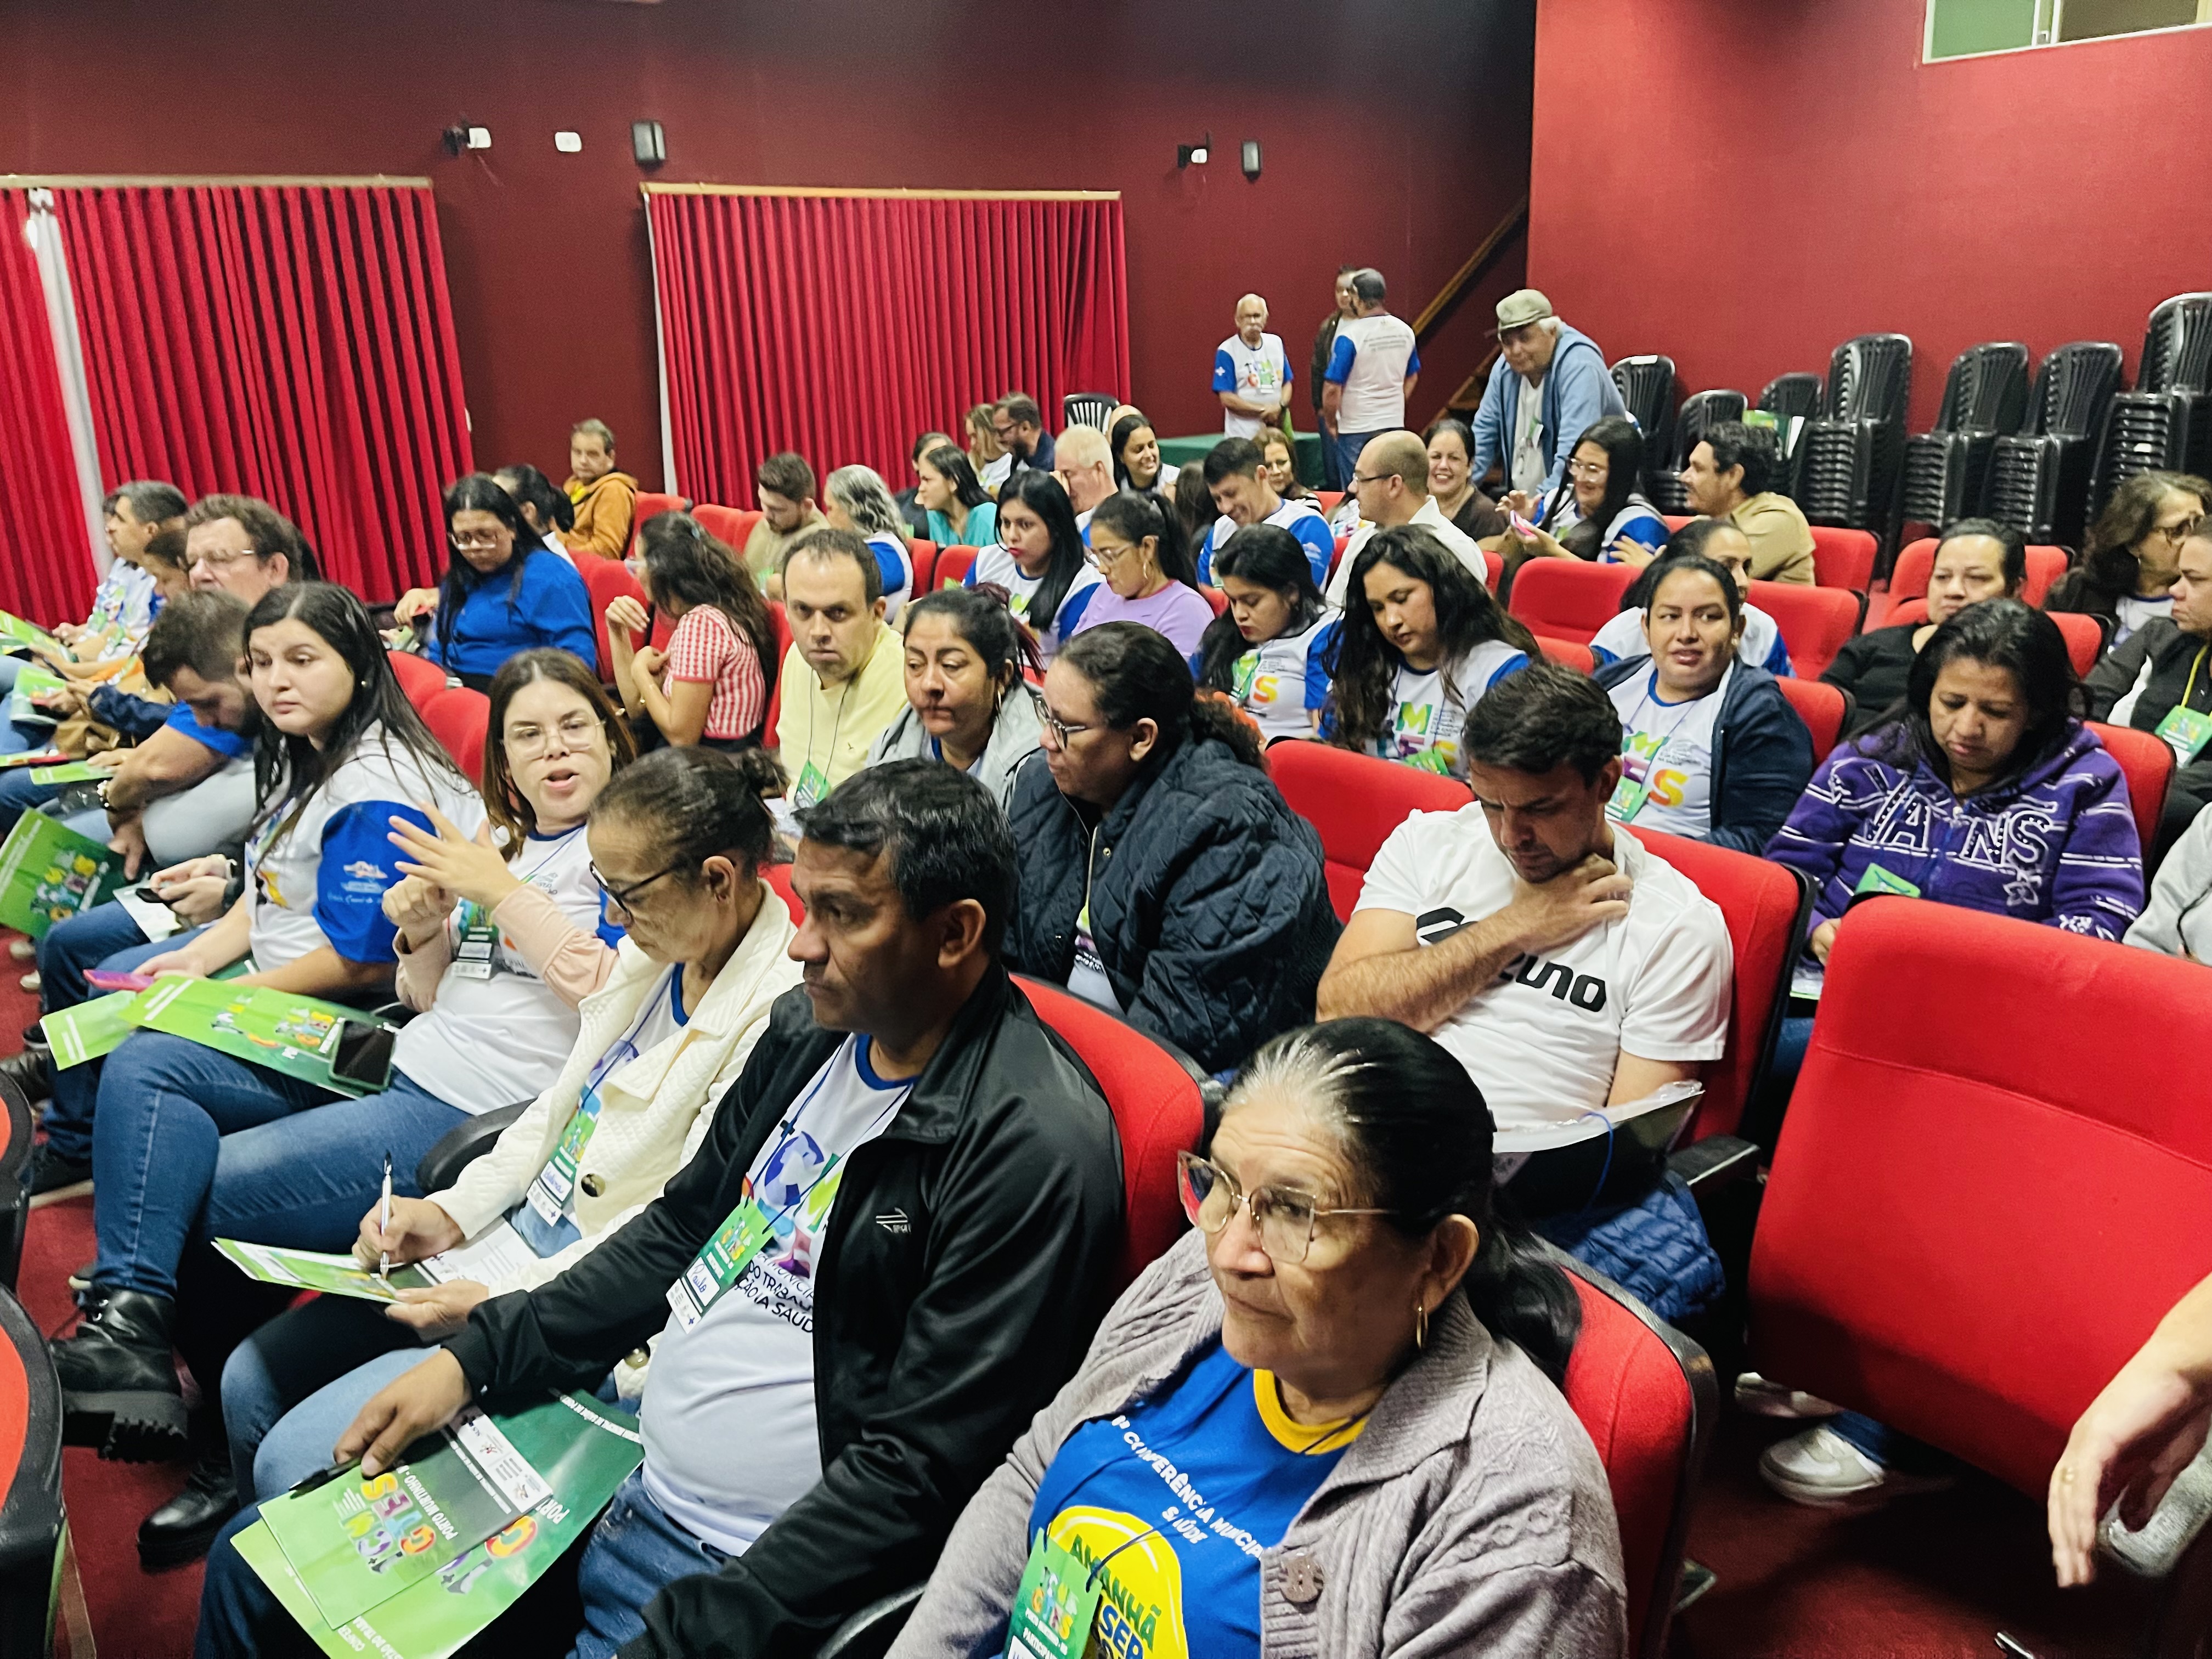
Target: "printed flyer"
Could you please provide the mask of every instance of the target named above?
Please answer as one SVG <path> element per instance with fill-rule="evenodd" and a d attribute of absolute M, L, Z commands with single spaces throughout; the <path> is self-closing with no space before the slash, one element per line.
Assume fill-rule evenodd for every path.
<path fill-rule="evenodd" d="M 0 651 L 23 652 L 33 647 L 43 647 L 63 653 L 65 648 L 57 637 L 29 621 L 4 611 L 0 611 Z"/>
<path fill-rule="evenodd" d="M 36 812 L 24 812 L 0 843 L 0 924 L 39 939 L 57 923 L 105 902 L 125 884 L 123 856 L 54 819 Z"/>
<path fill-rule="evenodd" d="M 67 683 L 60 675 L 27 663 L 20 670 L 9 701 L 9 720 L 18 726 L 27 722 L 56 723 L 57 714 L 37 707 L 32 699 L 43 693 L 67 690 Z"/>
<path fill-rule="evenodd" d="M 261 1282 L 384 1303 L 395 1302 L 399 1289 L 426 1288 L 438 1281 L 415 1265 L 398 1267 L 386 1278 L 363 1267 L 351 1254 L 328 1254 L 270 1246 L 227 1238 L 212 1240 L 215 1249 L 251 1278 Z"/>
<path fill-rule="evenodd" d="M 333 1078 L 331 1067 L 342 1023 L 379 1024 L 369 1014 L 328 1002 L 261 987 L 240 988 L 216 980 L 179 977 L 172 984 L 166 976 L 129 1011 L 135 1025 L 169 1033 L 356 1098 L 373 1091 L 362 1085 Z"/>

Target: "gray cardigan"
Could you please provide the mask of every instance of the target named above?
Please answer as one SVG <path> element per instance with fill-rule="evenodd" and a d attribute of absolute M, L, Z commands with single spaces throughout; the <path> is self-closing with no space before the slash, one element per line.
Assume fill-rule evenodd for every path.
<path fill-rule="evenodd" d="M 1426 1347 L 1387 1389 L 1364 1429 L 1261 1565 L 1261 1650 L 1272 1659 L 1382 1659 L 1382 1655 L 1593 1659 L 1623 1654 L 1626 1644 L 1624 1567 L 1607 1477 L 1589 1439 L 1560 1394 L 1516 1346 L 1493 1339 L 1461 1297 L 1453 1297 L 1431 1323 Z M 1107 1316 L 1083 1364 L 963 1511 L 912 1619 L 890 1650 L 894 1659 L 970 1659 L 999 1654 L 1028 1549 L 1027 1525 L 1040 1480 L 1058 1449 L 1083 1422 L 1109 1416 L 1156 1394 L 1220 1334 L 1222 1315 L 1200 1233 L 1192 1231 L 1138 1279 Z"/>
<path fill-rule="evenodd" d="M 1010 806 L 1014 787 L 1023 767 L 1039 753 L 1042 720 L 1036 696 L 1024 683 L 1017 685 L 1004 699 L 975 774 L 1004 810 Z M 872 766 L 896 759 L 935 757 L 928 732 L 910 704 L 900 711 L 872 745 L 866 764 Z"/>

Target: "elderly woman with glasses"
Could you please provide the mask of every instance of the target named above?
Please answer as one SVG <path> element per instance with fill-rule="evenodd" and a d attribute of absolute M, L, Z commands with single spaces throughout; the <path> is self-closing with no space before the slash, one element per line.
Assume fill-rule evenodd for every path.
<path fill-rule="evenodd" d="M 1369 1659 L 1408 1648 L 1440 1656 L 1620 1655 L 1626 1641 L 1623 1561 L 1606 1474 L 1559 1388 L 1578 1327 L 1578 1301 L 1565 1278 L 1497 1220 L 1491 1208 L 1492 1119 L 1467 1071 L 1434 1041 L 1389 1021 L 1351 1018 L 1291 1032 L 1264 1047 L 1237 1078 L 1205 1155 L 1182 1157 L 1182 1200 L 1195 1227 L 1125 1294 L 1100 1331 L 1084 1364 L 963 1513 L 893 1656 L 1079 1650 L 1090 1630 L 1098 1649 L 1239 1659 L 1264 1650 Z M 1031 1634 L 1056 1619 L 1066 1647 L 1048 1647 Z"/>
<path fill-rule="evenodd" d="M 439 587 L 410 590 L 393 606 L 395 620 L 414 627 L 425 641 L 424 653 L 474 690 L 483 691 L 506 660 L 526 649 L 548 647 L 567 650 L 587 665 L 598 659 L 592 609 L 588 589 L 571 562 L 550 550 L 514 501 L 494 477 L 478 472 L 457 480 L 447 491 L 442 503 L 452 556 Z"/>

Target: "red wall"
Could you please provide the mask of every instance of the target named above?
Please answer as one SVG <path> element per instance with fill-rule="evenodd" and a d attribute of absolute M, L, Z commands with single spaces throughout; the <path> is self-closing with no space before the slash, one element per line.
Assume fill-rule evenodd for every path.
<path fill-rule="evenodd" d="M 670 181 L 854 186 L 1119 189 L 1125 196 L 1136 395 L 1168 434 L 1218 428 L 1209 367 L 1242 291 L 1267 294 L 1300 374 L 1340 262 L 1374 263 L 1393 283 L 1394 309 L 1416 313 L 1524 189 L 1532 0 L 1285 0 L 1261 8 L 1206 0 L 995 5 L 851 0 L 673 0 L 651 6 L 560 0 L 0 0 L 0 173 L 428 174 L 436 191 L 480 465 L 528 458 L 560 477 L 570 422 L 596 414 L 618 431 L 623 462 L 653 483 L 661 472 L 651 285 L 630 120 L 665 124 Z M 1462 315 L 1432 349 L 1429 389 L 1438 404 L 1479 356 L 1478 327 Z M 494 130 L 489 152 L 451 159 L 438 143 L 440 129 L 462 118 Z M 1211 127 L 1219 159 L 1178 175 L 1173 152 Z M 1264 175 L 1248 185 L 1236 162 L 1243 137 L 1264 143 Z M 581 155 L 554 151 L 556 128 L 582 134 Z"/>
<path fill-rule="evenodd" d="M 2148 311 L 2170 294 L 2212 288 L 2212 146 L 2206 143 L 2202 89 L 2212 78 L 2212 30 L 2160 34 L 1922 65 L 1923 0 L 1540 0 L 1536 56 L 1528 270 L 1570 319 L 1594 334 L 1610 358 L 1657 350 L 1674 356 L 1687 390 L 1730 386 L 1753 395 L 1775 374 L 1825 368 L 1832 345 L 1860 331 L 1902 331 L 1916 342 L 1913 426 L 1931 422 L 1951 357 L 1980 340 L 2023 339 L 2037 355 L 2077 337 L 2121 342 L 2132 374 Z"/>

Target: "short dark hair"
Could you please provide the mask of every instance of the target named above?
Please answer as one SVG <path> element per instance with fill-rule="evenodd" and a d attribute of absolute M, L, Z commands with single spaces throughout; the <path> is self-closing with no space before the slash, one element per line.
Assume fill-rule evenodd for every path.
<path fill-rule="evenodd" d="M 1563 764 L 1571 765 L 1587 785 L 1594 783 L 1607 764 L 1620 757 L 1622 739 L 1620 720 L 1608 696 L 1589 677 L 1559 664 L 1538 659 L 1490 688 L 1468 713 L 1459 746 L 1468 762 L 1540 776 Z"/>
<path fill-rule="evenodd" d="M 111 512 L 118 502 L 128 502 L 137 522 L 143 525 L 157 525 L 185 514 L 190 504 L 182 491 L 168 483 L 159 481 L 133 481 L 121 484 L 103 499 L 103 513 Z"/>
<path fill-rule="evenodd" d="M 1701 439 L 1712 451 L 1717 471 L 1724 472 L 1741 465 L 1744 472 L 1740 488 L 1747 497 L 1767 492 L 1771 484 L 1775 453 L 1773 436 L 1764 428 L 1752 427 L 1741 421 L 1720 422 L 1706 428 Z"/>
<path fill-rule="evenodd" d="M 1007 821 L 994 796 L 975 780 L 939 761 L 913 758 L 870 766 L 849 776 L 819 803 L 796 814 L 805 839 L 822 845 L 889 859 L 888 874 L 909 917 L 919 922 L 952 903 L 972 898 L 985 911 L 983 944 L 995 958 L 1013 906 L 1018 853 Z"/>
<path fill-rule="evenodd" d="M 1929 713 L 1937 678 L 1949 662 L 1964 659 L 2004 670 L 2013 677 L 2027 707 L 2027 726 L 1998 775 L 1998 781 L 2008 781 L 2056 755 L 2070 738 L 2073 721 L 2084 713 L 2084 694 L 2073 670 L 2063 635 L 2049 616 L 2014 598 L 1996 598 L 1969 605 L 1940 626 L 1915 658 L 1908 678 L 1903 720 L 1920 756 L 1940 777 L 1949 777 L 1948 756 L 1934 737 Z M 1885 746 L 1888 757 L 1910 768 L 1893 741 Z M 1870 745 L 1894 732 L 1878 730 L 1863 741 Z"/>
<path fill-rule="evenodd" d="M 801 556 L 830 561 L 840 556 L 850 558 L 859 568 L 862 575 L 865 602 L 871 606 L 884 595 L 882 571 L 873 550 L 858 532 L 823 526 L 798 537 L 784 551 L 781 568 L 787 573 L 791 564 Z"/>
<path fill-rule="evenodd" d="M 141 669 L 149 683 L 166 687 L 179 669 L 189 667 L 201 679 L 213 684 L 237 678 L 238 665 L 244 655 L 248 605 L 225 590 L 186 592 L 165 605 L 145 638 L 141 653 Z"/>
<path fill-rule="evenodd" d="M 793 451 L 774 453 L 758 464 L 754 472 L 756 485 L 797 502 L 815 497 L 817 488 L 816 474 L 804 458 Z"/>
<path fill-rule="evenodd" d="M 1203 475 L 1209 489 L 1235 474 L 1256 477 L 1264 462 L 1264 453 L 1257 443 L 1243 437 L 1227 437 L 1214 445 L 1203 461 Z"/>
<path fill-rule="evenodd" d="M 1024 392 L 1009 392 L 1000 402 L 998 407 L 1016 425 L 1030 425 L 1042 428 L 1043 421 L 1041 409 L 1036 399 Z"/>
<path fill-rule="evenodd" d="M 238 522 L 246 536 L 258 559 L 264 563 L 280 553 L 287 556 L 289 579 L 295 581 L 320 580 L 319 563 L 301 532 L 289 518 L 266 501 L 241 495 L 216 494 L 204 496 L 189 508 L 184 517 L 186 530 L 229 519 Z"/>
<path fill-rule="evenodd" d="M 1370 266 L 1355 271 L 1352 277 L 1352 286 L 1357 298 L 1364 304 L 1380 304 L 1385 299 L 1387 292 L 1385 280 L 1380 272 Z"/>
<path fill-rule="evenodd" d="M 1936 550 L 1951 540 L 1978 536 L 1998 541 L 2002 549 L 2002 568 L 2008 593 L 2017 593 L 2025 580 L 2027 570 L 2025 535 L 2015 526 L 1988 517 L 1960 519 L 1943 529 L 1936 539 Z"/>
<path fill-rule="evenodd" d="M 914 441 L 909 453 L 910 462 L 920 459 L 933 448 L 950 445 L 951 440 L 948 434 L 937 431 L 928 431 L 919 434 Z"/>

